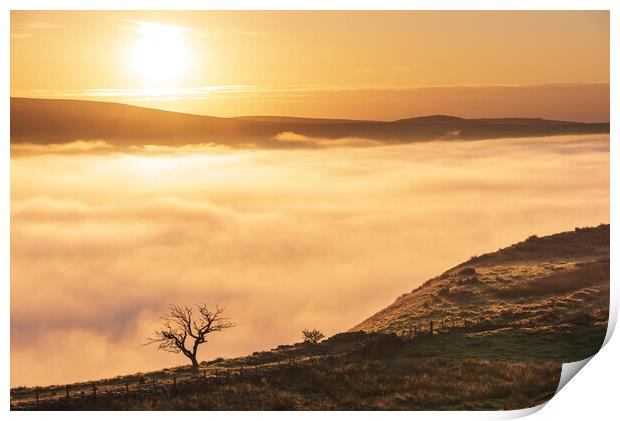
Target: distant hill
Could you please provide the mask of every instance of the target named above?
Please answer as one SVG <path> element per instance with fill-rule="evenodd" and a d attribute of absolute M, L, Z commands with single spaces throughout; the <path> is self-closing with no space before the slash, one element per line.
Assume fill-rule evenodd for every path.
<path fill-rule="evenodd" d="M 241 116 L 237 117 L 232 117 L 232 119 L 246 121 L 259 121 L 268 122 L 285 123 L 308 124 L 349 124 L 355 122 L 366 122 L 370 123 L 375 122 L 379 122 L 381 121 L 363 120 L 339 119 L 311 118 L 305 117 L 276 116 Z"/>
<path fill-rule="evenodd" d="M 405 143 L 443 139 L 450 140 L 462 140 L 578 134 L 609 133 L 609 123 L 587 123 L 515 118 L 489 119 L 466 119 L 448 116 L 429 116 L 391 121 L 375 121 L 264 116 L 223 118 L 172 112 L 107 102 L 49 99 L 11 98 L 11 143 L 23 143 L 46 144 L 71 142 L 78 140 L 102 140 L 116 147 L 123 147 L 146 144 L 175 146 L 197 143 L 211 143 L 239 147 L 251 144 L 264 148 L 300 148 L 317 147 L 312 138 L 326 140 L 348 138 L 369 138 L 386 144 Z M 293 133 L 299 136 L 292 141 L 275 137 L 283 133 Z"/>

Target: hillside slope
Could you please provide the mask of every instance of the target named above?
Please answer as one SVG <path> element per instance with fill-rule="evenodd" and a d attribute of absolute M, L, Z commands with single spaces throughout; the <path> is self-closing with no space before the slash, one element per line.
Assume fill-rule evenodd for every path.
<path fill-rule="evenodd" d="M 255 117 L 221 118 L 172 112 L 114 103 L 89 101 L 45 99 L 11 98 L 11 143 L 51 144 L 71 142 L 79 140 L 102 140 L 115 147 L 124 147 L 140 145 L 161 145 L 178 146 L 196 143 L 211 143 L 236 147 L 245 147 L 250 144 L 265 148 L 299 148 L 320 147 L 313 139 L 365 138 L 388 144 L 444 139 L 464 140 L 578 134 L 609 133 L 609 123 L 586 123 L 514 118 L 492 119 L 467 119 L 445 116 L 431 116 L 391 121 L 367 121 L 281 117 Z M 289 139 L 276 136 L 283 133 L 295 133 L 296 137 Z"/>
<path fill-rule="evenodd" d="M 435 330 L 456 326 L 476 325 L 489 331 L 508 332 L 551 333 L 569 331 L 576 326 L 589 326 L 606 325 L 608 316 L 609 292 L 609 224 L 596 227 L 581 229 L 540 238 L 533 236 L 524 241 L 498 251 L 473 258 L 426 282 L 418 288 L 398 298 L 395 302 L 351 329 L 369 332 L 391 332 L 399 334 L 409 334 L 409 330 L 429 330 L 431 320 L 435 321 Z"/>
<path fill-rule="evenodd" d="M 11 409 L 112 410 L 265 410 L 400 410 L 517 409 L 531 407 L 549 400 L 557 389 L 563 362 L 581 360 L 598 352 L 606 332 L 609 300 L 609 224 L 539 238 L 534 236 L 512 246 L 474 258 L 428 281 L 345 333 L 337 334 L 319 344 L 301 343 L 286 345 L 240 357 L 202 362 L 200 372 L 195 372 L 186 366 L 68 385 L 12 388 Z"/>

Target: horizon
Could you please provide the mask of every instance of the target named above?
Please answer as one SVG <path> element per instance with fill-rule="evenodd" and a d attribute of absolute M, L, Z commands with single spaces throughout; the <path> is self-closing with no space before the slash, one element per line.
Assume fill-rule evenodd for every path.
<path fill-rule="evenodd" d="M 544 120 L 564 122 L 585 123 L 609 123 L 610 119 L 599 121 L 556 120 L 537 116 L 532 116 L 528 117 L 515 115 L 510 117 L 499 117 L 487 116 L 465 117 L 460 115 L 448 114 L 423 114 L 389 120 L 371 119 L 357 119 L 341 117 L 322 117 L 317 115 L 313 116 L 287 115 L 258 114 L 256 115 L 234 115 L 230 116 L 206 114 L 202 114 L 152 106 L 148 106 L 133 104 L 129 102 L 121 102 L 92 99 L 64 98 L 38 97 L 30 97 L 10 96 L 11 99 L 39 100 L 89 102 L 107 104 L 126 105 L 132 107 L 152 110 L 165 111 L 173 113 L 190 115 L 195 116 L 210 117 L 226 119 L 239 119 L 244 118 L 248 119 L 257 118 L 283 118 L 298 119 L 321 120 L 334 120 L 358 122 L 394 122 L 403 120 L 436 117 L 443 117 L 456 118 L 464 120 L 495 120 L 506 119 L 525 120 L 529 119 L 534 120 Z"/>

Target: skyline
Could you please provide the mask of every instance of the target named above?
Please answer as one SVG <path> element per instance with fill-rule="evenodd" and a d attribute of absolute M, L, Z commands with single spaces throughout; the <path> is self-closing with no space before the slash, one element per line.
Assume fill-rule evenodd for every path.
<path fill-rule="evenodd" d="M 11 96 L 102 100 L 190 113 L 217 116 L 267 115 L 388 120 L 434 114 L 450 114 L 468 118 L 485 117 L 535 117 L 593 122 L 609 120 L 609 14 L 605 12 L 491 12 L 487 11 L 439 12 L 420 11 L 402 12 L 229 12 L 28 12 L 11 13 Z"/>

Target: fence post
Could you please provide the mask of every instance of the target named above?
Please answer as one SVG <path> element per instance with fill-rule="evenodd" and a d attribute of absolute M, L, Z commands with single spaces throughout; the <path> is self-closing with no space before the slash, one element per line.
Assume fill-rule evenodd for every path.
<path fill-rule="evenodd" d="M 92 383 L 93 398 L 96 399 L 97 397 L 96 387 L 95 383 Z"/>
<path fill-rule="evenodd" d="M 430 336 L 431 335 L 433 335 L 433 320 L 430 320 L 429 327 Z"/>
<path fill-rule="evenodd" d="M 38 387 L 35 387 L 36 406 L 38 410 L 39 406 L 39 392 Z"/>
<path fill-rule="evenodd" d="M 68 383 L 66 386 L 65 395 L 66 399 L 69 400 L 70 396 L 69 387 Z"/>
<path fill-rule="evenodd" d="M 156 385 L 154 377 L 152 380 L 152 393 L 155 394 L 156 390 Z"/>
<path fill-rule="evenodd" d="M 129 394 L 129 382 L 127 381 L 125 381 L 125 388 L 126 396 L 130 395 Z"/>

